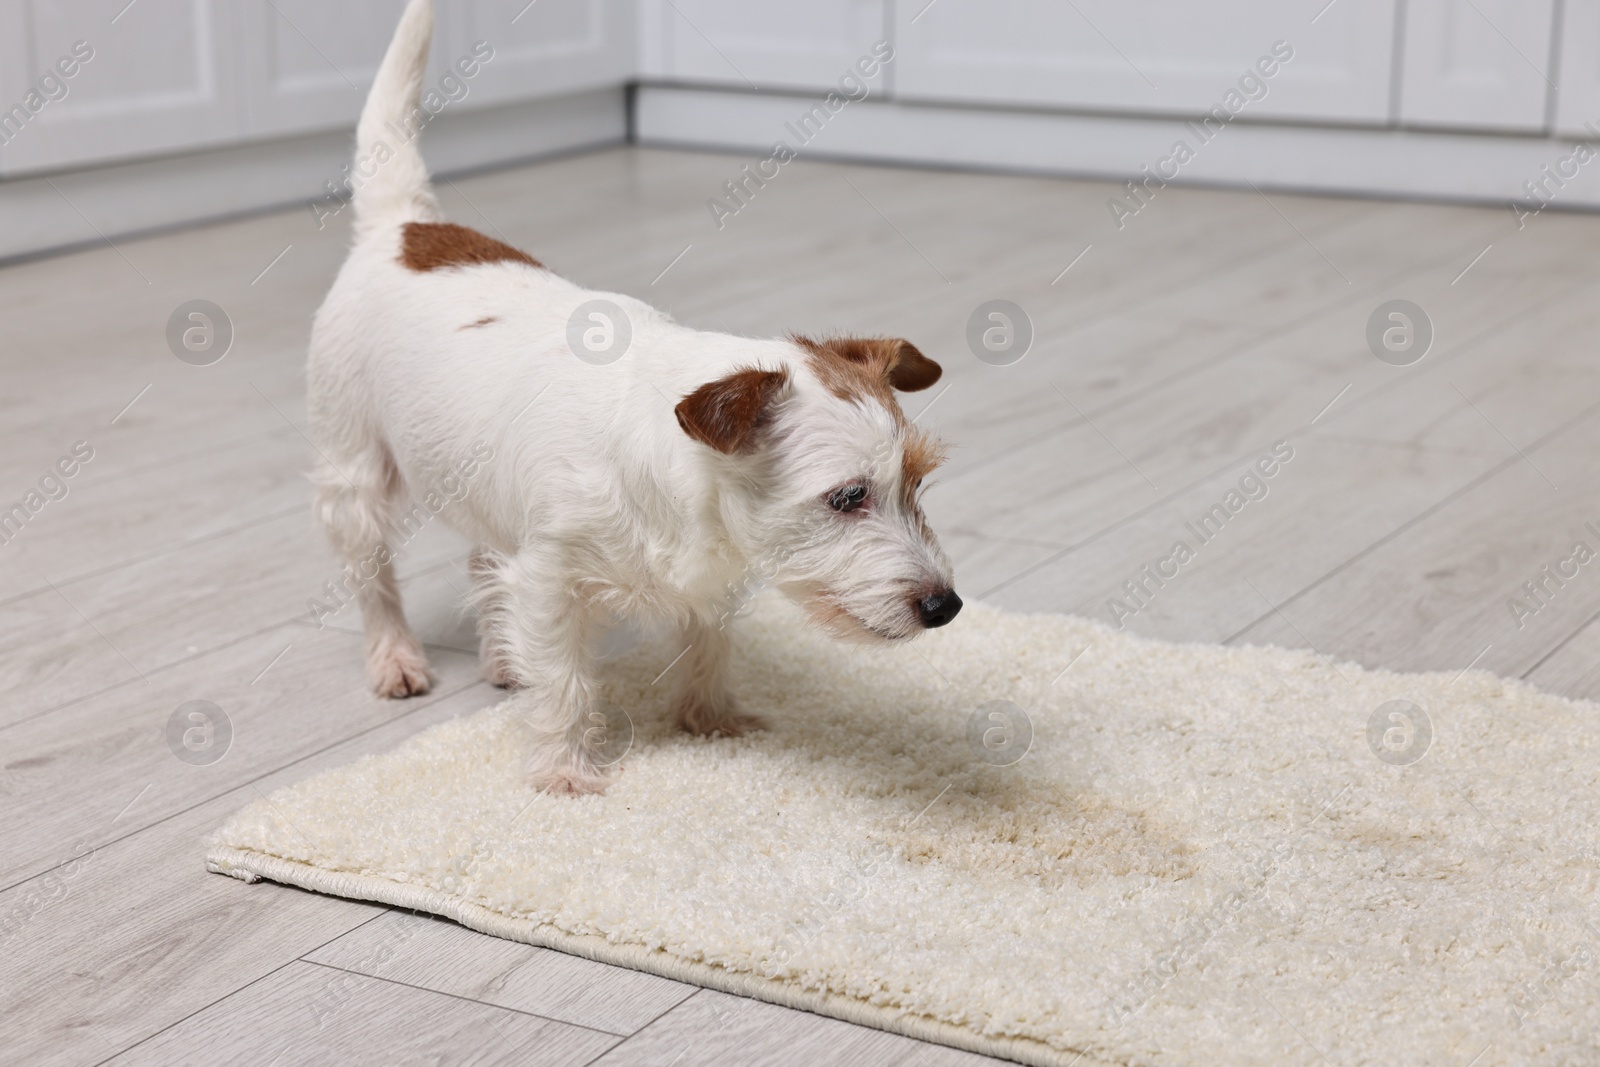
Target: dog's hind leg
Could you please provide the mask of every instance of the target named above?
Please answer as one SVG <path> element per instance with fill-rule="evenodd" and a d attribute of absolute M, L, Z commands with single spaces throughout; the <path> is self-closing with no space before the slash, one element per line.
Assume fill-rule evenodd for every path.
<path fill-rule="evenodd" d="M 316 511 L 346 567 L 346 583 L 354 586 L 362 614 L 367 643 L 366 664 L 371 687 L 381 697 L 402 697 L 427 693 L 432 682 L 423 649 L 408 626 L 402 608 L 389 532 L 395 507 L 405 490 L 402 478 L 385 448 L 376 445 L 353 455 L 342 456 L 337 466 L 326 459 L 319 463 L 312 477 L 316 485 Z"/>
<path fill-rule="evenodd" d="M 507 652 L 502 643 L 506 632 L 504 620 L 506 608 L 506 595 L 499 576 L 498 557 L 480 546 L 470 556 L 468 568 L 473 585 L 471 603 L 478 616 L 479 655 L 481 675 L 491 684 L 501 688 L 515 688 L 517 684 L 512 673 Z"/>
<path fill-rule="evenodd" d="M 766 725 L 759 717 L 740 711 L 726 685 L 726 666 L 729 653 L 729 634 L 719 625 L 696 619 L 682 628 L 682 643 L 686 650 L 673 672 L 681 672 L 673 705 L 674 718 L 680 727 L 691 733 L 709 736 L 739 736 Z"/>

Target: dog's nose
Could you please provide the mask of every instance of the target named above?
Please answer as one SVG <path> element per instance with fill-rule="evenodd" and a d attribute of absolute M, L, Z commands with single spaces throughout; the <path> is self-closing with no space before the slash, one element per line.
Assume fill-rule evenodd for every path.
<path fill-rule="evenodd" d="M 917 604 L 918 612 L 923 625 L 927 628 L 941 627 L 954 619 L 962 607 L 962 600 L 952 589 L 922 598 Z"/>

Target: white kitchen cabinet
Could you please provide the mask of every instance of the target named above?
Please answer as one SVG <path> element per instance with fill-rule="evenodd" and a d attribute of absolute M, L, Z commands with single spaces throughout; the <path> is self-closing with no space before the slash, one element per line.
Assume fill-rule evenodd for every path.
<path fill-rule="evenodd" d="M 641 51 L 641 73 L 651 79 L 763 89 L 828 91 L 863 57 L 870 56 L 875 43 L 888 37 L 891 29 L 886 23 L 886 0 L 806 0 L 641 0 L 640 15 L 644 46 Z"/>
<path fill-rule="evenodd" d="M 733 115 L 796 93 L 817 98 L 889 41 L 895 56 L 873 80 L 874 97 L 907 106 L 854 108 L 847 122 L 879 124 L 852 149 L 865 157 L 1122 174 L 1149 155 L 1147 131 L 1173 129 L 1223 107 L 1255 128 L 1234 159 L 1207 153 L 1214 180 L 1243 180 L 1257 173 L 1307 187 L 1470 195 L 1506 188 L 1499 164 L 1515 157 L 1518 174 L 1540 133 L 1600 139 L 1600 61 L 1600 0 L 440 0 L 428 82 L 451 114 L 563 96 L 538 112 L 561 131 L 548 144 L 587 144 L 617 137 L 625 84 L 641 81 L 680 144 L 758 145 L 776 135 L 782 121 L 727 135 Z M 0 0 L 0 176 L 7 179 L 342 129 L 353 125 L 405 0 Z M 1358 142 L 1369 155 L 1332 181 L 1329 164 L 1307 169 L 1269 155 Z M 474 165 L 530 150 L 495 155 L 500 118 L 482 113 L 463 122 Z M 1436 162 L 1440 179 L 1393 172 L 1400 148 Z M 1052 154 L 1027 141 L 1045 127 L 1073 131 L 1070 151 Z M 326 151 L 336 136 L 304 137 L 300 149 Z M 1449 167 L 1498 176 L 1458 181 Z M 477 70 L 467 78 L 454 68 L 468 57 Z M 62 59 L 75 69 L 70 79 L 53 72 Z M 272 201 L 266 177 L 256 198 Z"/>
<path fill-rule="evenodd" d="M 1550 76 L 1554 0 L 1409 0 L 1406 9 L 1400 119 L 1405 125 L 1500 130 L 1533 131 L 1543 129 L 1547 120 L 1547 100 L 1554 94 L 1556 78 Z"/>
<path fill-rule="evenodd" d="M 472 80 L 462 106 L 473 107 L 620 84 L 631 79 L 637 59 L 634 0 L 463 0 L 439 4 L 440 29 L 444 37 L 438 57 L 442 63 L 454 64 L 469 56 L 475 43 L 483 41 L 493 48 L 493 57 Z"/>
<path fill-rule="evenodd" d="M 635 53 L 631 0 L 449 0 L 436 4 L 436 27 L 426 87 L 438 91 L 449 111 L 620 84 L 630 77 Z M 325 0 L 252 0 L 247 4 L 250 44 L 244 51 L 244 127 L 250 137 L 353 125 L 356 120 L 406 0 L 343 0 L 330 6 Z M 481 41 L 493 57 L 482 63 L 485 48 L 473 49 Z M 465 61 L 472 76 L 463 76 L 459 64 Z"/>
<path fill-rule="evenodd" d="M 351 125 L 356 119 L 406 0 L 280 0 L 235 0 L 241 11 L 246 45 L 240 53 L 242 127 L 248 136 L 270 136 Z"/>
<path fill-rule="evenodd" d="M 1211 109 L 1280 40 L 1294 55 L 1264 82 L 1265 95 L 1244 105 L 1239 113 L 1252 118 L 1281 118 L 1349 122 L 1382 122 L 1388 120 L 1396 0 L 1339 0 L 1325 9 L 1275 0 L 1231 0 L 1199 4 L 1186 0 L 1022 0 L 1004 4 L 983 0 L 902 0 L 896 6 L 895 93 L 902 99 L 1145 113 L 1198 114 Z"/>
<path fill-rule="evenodd" d="M 41 89 L 62 58 L 70 55 L 75 41 L 83 41 L 93 56 L 65 83 L 65 96 L 46 102 L 24 122 L 16 118 L 6 127 L 7 142 L 0 149 L 0 165 L 7 175 L 165 153 L 231 141 L 240 135 L 234 59 L 239 43 L 235 0 L 139 0 L 131 5 L 103 0 L 6 0 L 0 4 L 0 107 L 11 111 Z"/>
<path fill-rule="evenodd" d="M 1555 130 L 1559 133 L 1593 139 L 1597 137 L 1585 124 L 1600 127 L 1600 0 L 1565 0 L 1561 18 L 1561 29 L 1557 67 L 1559 90 L 1556 94 Z"/>
<path fill-rule="evenodd" d="M 23 105 L 0 136 L 0 172 L 11 175 L 352 126 L 357 117 L 406 0 L 78 0 L 0 0 L 0 108 Z M 637 54 L 634 0 L 446 0 L 437 4 L 436 29 L 427 82 L 456 111 L 622 84 L 632 76 Z M 93 54 L 65 84 L 66 94 L 29 113 L 27 96 L 80 39 Z M 441 80 L 481 40 L 494 51 L 472 76 Z"/>

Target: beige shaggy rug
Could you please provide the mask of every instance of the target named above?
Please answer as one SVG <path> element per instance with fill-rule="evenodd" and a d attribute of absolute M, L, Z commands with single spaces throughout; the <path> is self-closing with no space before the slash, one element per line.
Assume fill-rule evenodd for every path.
<path fill-rule="evenodd" d="M 425 730 L 394 751 L 311 777 L 237 813 L 209 845 L 210 870 L 435 913 L 491 934 L 1034 1065 L 1600 1064 L 1598 708 L 1483 673 L 1403 675 L 1330 664 L 1307 652 L 1158 643 L 1077 618 L 1006 614 L 971 604 L 956 623 L 910 646 L 843 647 L 801 626 L 786 604 L 761 602 L 738 626 L 737 693 L 772 729 L 744 739 L 697 740 L 672 731 L 665 718 L 674 647 L 645 641 L 611 662 L 606 698 L 629 713 L 604 740 L 622 768 L 608 795 L 574 800 L 530 793 L 506 730 L 515 701 Z"/>

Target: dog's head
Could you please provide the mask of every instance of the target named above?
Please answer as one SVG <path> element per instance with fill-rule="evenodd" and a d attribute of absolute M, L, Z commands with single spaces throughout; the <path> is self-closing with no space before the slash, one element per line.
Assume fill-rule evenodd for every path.
<path fill-rule="evenodd" d="M 952 621 L 961 606 L 948 560 L 924 518 L 918 499 L 926 476 L 943 460 L 943 446 L 904 417 L 895 393 L 925 390 L 939 379 L 942 369 L 905 340 L 841 338 L 819 341 L 796 336 L 779 366 L 742 368 L 693 390 L 675 407 L 679 425 L 691 437 L 727 458 L 719 487 L 721 517 L 750 569 L 748 584 L 774 584 L 834 636 L 870 641 L 903 639 Z"/>

